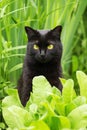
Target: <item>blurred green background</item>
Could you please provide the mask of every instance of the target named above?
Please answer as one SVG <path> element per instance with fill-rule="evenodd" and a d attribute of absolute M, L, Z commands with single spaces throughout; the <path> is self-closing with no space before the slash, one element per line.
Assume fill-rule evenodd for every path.
<path fill-rule="evenodd" d="M 62 31 L 61 38 L 63 46 L 63 53 L 62 60 L 63 74 L 65 78 L 70 78 L 72 77 L 75 81 L 75 76 L 76 70 L 81 70 L 87 73 L 87 1 L 85 0 L 0 0 L 0 103 L 5 95 L 5 88 L 8 87 L 16 87 L 17 81 L 21 73 L 22 69 L 23 60 L 25 55 L 26 49 L 27 39 L 24 28 L 27 25 L 35 29 L 51 29 L 58 25 L 62 25 L 63 29 Z M 77 87 L 77 83 L 76 81 L 75 87 Z"/>

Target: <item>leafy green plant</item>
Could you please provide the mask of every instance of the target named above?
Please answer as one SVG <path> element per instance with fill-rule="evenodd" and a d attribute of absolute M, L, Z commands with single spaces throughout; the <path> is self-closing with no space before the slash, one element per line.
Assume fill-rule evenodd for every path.
<path fill-rule="evenodd" d="M 77 71 L 76 74 L 77 79 L 79 84 L 80 90 L 80 94 L 81 95 L 77 96 L 74 89 L 74 81 L 71 79 L 67 80 L 63 79 L 61 79 L 63 86 L 62 95 L 61 92 L 55 87 L 51 87 L 49 83 L 46 79 L 45 77 L 41 76 L 35 77 L 33 80 L 33 92 L 31 92 L 31 95 L 29 100 L 27 103 L 25 109 L 21 104 L 18 95 L 17 90 L 15 89 L 10 89 L 6 90 L 8 94 L 8 96 L 4 98 L 2 104 L 3 116 L 6 123 L 8 127 L 7 129 L 10 130 L 23 130 L 21 129 L 28 130 L 53 130 L 63 130 L 65 129 L 70 130 L 74 130 L 78 129 L 78 130 L 82 129 L 86 130 L 87 126 L 87 90 L 86 92 L 87 86 L 87 75 L 80 71 Z"/>

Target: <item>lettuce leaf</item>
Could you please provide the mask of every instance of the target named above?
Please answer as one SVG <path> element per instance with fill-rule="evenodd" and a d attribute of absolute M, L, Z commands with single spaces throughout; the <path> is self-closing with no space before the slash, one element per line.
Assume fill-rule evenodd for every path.
<path fill-rule="evenodd" d="M 82 105 L 76 108 L 70 113 L 69 113 L 68 117 L 71 122 L 71 125 L 72 129 L 76 129 L 87 128 L 87 104 L 83 104 L 85 105 Z"/>
<path fill-rule="evenodd" d="M 32 104 L 32 102 L 37 104 L 46 100 L 46 99 L 52 92 L 52 87 L 51 86 L 44 76 L 37 76 L 39 77 L 34 77 L 33 82 L 33 91 L 32 89 L 33 93 L 31 93 L 31 96 L 29 102 L 31 102 Z"/>
<path fill-rule="evenodd" d="M 32 85 L 33 90 L 31 93 L 29 101 L 27 103 L 26 107 L 23 107 L 19 99 L 18 93 L 16 89 L 10 89 L 6 90 L 8 95 L 3 99 L 2 103 L 3 117 L 8 127 L 7 130 L 59 130 L 57 129 L 62 130 L 68 129 L 67 130 L 73 129 L 74 130 L 79 129 L 77 130 L 82 129 L 86 130 L 87 126 L 87 94 L 86 89 L 87 75 L 80 71 L 79 71 L 76 73 L 78 82 L 80 87 L 80 95 L 76 95 L 74 88 L 74 82 L 72 79 L 64 80 L 66 79 L 61 79 L 63 86 L 62 95 L 61 92 L 54 86 L 55 87 L 51 87 L 51 86 L 44 76 L 40 76 L 34 77 L 33 82 L 33 87 Z"/>
<path fill-rule="evenodd" d="M 46 123 L 43 121 L 40 120 L 32 122 L 30 126 L 32 126 L 33 129 L 31 130 L 50 130 L 50 129 Z"/>
<path fill-rule="evenodd" d="M 66 80 L 65 84 L 63 84 L 63 88 L 62 95 L 64 102 L 67 103 L 71 102 L 75 96 L 76 95 L 74 89 L 74 83 L 72 79 L 68 79 L 70 80 Z"/>
<path fill-rule="evenodd" d="M 8 95 L 9 96 L 6 96 L 3 100 L 2 107 L 8 107 L 14 105 L 18 106 L 23 107 L 21 103 L 19 98 L 17 89 L 10 89 L 6 90 L 6 91 Z"/>
<path fill-rule="evenodd" d="M 87 75 L 81 71 L 77 71 L 76 74 L 80 88 L 80 94 L 81 96 L 85 96 L 87 99 Z"/>
<path fill-rule="evenodd" d="M 7 108 L 3 108 L 3 116 L 6 122 L 10 128 L 15 128 L 22 129 L 27 127 L 28 125 L 29 127 L 30 122 L 31 124 L 32 118 L 30 113 L 29 115 L 29 112 L 25 110 L 24 109 L 19 107 L 15 105 L 13 105 Z"/>

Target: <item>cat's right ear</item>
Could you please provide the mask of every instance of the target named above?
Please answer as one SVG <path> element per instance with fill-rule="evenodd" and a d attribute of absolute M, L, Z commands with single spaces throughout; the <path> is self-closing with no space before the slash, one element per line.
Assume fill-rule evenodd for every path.
<path fill-rule="evenodd" d="M 54 34 L 59 36 L 59 39 L 61 34 L 62 28 L 62 26 L 57 26 L 52 30 Z"/>
<path fill-rule="evenodd" d="M 26 26 L 25 25 L 25 30 L 27 34 L 28 38 L 28 41 L 34 34 L 35 36 L 35 30 L 30 27 Z"/>

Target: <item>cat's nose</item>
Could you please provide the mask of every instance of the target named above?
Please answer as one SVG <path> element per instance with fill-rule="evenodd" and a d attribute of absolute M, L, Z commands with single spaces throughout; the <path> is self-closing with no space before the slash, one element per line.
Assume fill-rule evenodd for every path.
<path fill-rule="evenodd" d="M 43 59 L 45 57 L 45 53 L 44 50 L 41 50 L 41 54 L 40 54 Z"/>

